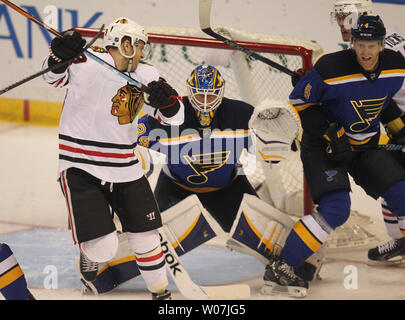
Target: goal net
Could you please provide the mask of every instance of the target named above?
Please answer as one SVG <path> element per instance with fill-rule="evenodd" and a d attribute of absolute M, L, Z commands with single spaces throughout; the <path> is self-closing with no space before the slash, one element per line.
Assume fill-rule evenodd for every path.
<path fill-rule="evenodd" d="M 287 100 L 290 93 L 293 89 L 290 76 L 275 69 L 260 61 L 254 60 L 242 52 L 234 49 L 222 42 L 207 36 L 200 29 L 179 27 L 146 27 L 151 45 L 151 53 L 147 61 L 157 67 L 162 77 L 176 89 L 180 95 L 187 95 L 186 80 L 196 66 L 202 64 L 211 64 L 218 68 L 226 82 L 224 95 L 229 98 L 243 100 L 255 106 L 266 98 L 283 101 Z M 249 180 L 256 189 L 265 190 L 262 194 L 265 199 L 280 210 L 296 217 L 311 213 L 313 209 L 313 205 L 304 181 L 302 166 L 298 152 L 292 152 L 288 160 L 284 161 L 265 172 L 255 157 L 246 153 L 241 158 L 241 163 L 245 164 L 245 171 Z M 226 27 L 217 27 L 215 31 L 283 66 L 293 71 L 300 68 L 308 71 L 312 63 L 322 52 L 322 48 L 317 44 L 309 41 L 283 36 L 276 36 L 267 34 L 246 32 Z M 368 229 L 373 222 L 358 216 L 355 212 L 356 217 L 343 227 L 340 235 L 340 230 L 336 230 L 326 245 L 335 248 L 341 248 L 356 245 L 364 245 L 381 240 L 373 236 Z M 96 30 L 83 28 L 75 28 L 85 36 L 90 37 L 95 36 Z"/>

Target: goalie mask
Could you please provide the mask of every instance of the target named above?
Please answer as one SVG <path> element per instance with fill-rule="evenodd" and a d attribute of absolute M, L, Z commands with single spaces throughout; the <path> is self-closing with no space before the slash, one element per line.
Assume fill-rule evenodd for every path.
<path fill-rule="evenodd" d="M 105 31 L 104 38 L 104 47 L 107 48 L 108 46 L 117 47 L 119 50 L 120 54 L 126 58 L 130 59 L 134 57 L 136 52 L 135 48 L 141 40 L 144 44 L 144 48 L 143 51 L 146 58 L 148 54 L 150 49 L 147 43 L 148 37 L 147 33 L 144 28 L 135 22 L 126 18 L 122 17 L 116 19 L 109 25 Z M 134 48 L 134 54 L 130 56 L 124 54 L 121 49 L 121 44 L 124 37 L 129 37 L 131 44 Z"/>
<path fill-rule="evenodd" d="M 225 87 L 225 83 L 220 73 L 215 67 L 208 65 L 200 65 L 193 70 L 187 81 L 187 87 L 189 94 L 190 103 L 196 111 L 197 117 L 202 127 L 206 127 L 210 125 L 214 116 L 216 110 L 222 102 Z"/>

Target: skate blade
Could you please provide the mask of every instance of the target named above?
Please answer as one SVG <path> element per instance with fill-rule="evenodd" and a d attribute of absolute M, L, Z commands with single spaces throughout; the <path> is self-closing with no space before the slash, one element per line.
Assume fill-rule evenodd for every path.
<path fill-rule="evenodd" d="M 385 261 L 373 260 L 369 260 L 367 261 L 367 265 L 372 266 L 391 266 L 404 264 L 405 266 L 405 256 L 398 256 Z"/>
<path fill-rule="evenodd" d="M 307 293 L 307 288 L 299 287 L 284 286 L 280 286 L 275 283 L 270 282 L 266 282 L 262 288 L 261 287 L 260 293 L 264 295 L 276 295 L 292 297 L 297 298 L 301 298 L 306 297 Z"/>

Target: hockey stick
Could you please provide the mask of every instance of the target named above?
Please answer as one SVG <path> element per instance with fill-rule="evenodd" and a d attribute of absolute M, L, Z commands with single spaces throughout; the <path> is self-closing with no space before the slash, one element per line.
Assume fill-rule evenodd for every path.
<path fill-rule="evenodd" d="M 278 70 L 287 74 L 291 76 L 298 75 L 298 74 L 279 64 L 239 44 L 217 33 L 211 28 L 210 19 L 211 12 L 212 0 L 199 0 L 199 13 L 200 27 L 203 32 L 212 37 L 223 42 L 232 47 L 243 52 L 251 57 L 255 59 L 263 62 Z"/>
<path fill-rule="evenodd" d="M 110 64 L 106 62 L 90 52 L 86 50 L 86 51 L 82 52 L 89 58 L 94 60 L 108 69 L 114 72 L 121 77 L 141 90 L 147 92 L 147 86 L 132 78 L 119 70 Z M 63 37 L 63 35 L 56 30 L 46 24 L 42 21 L 33 16 L 8 0 L 0 0 L 7 5 L 30 20 L 44 28 L 54 35 L 58 37 Z"/>
<path fill-rule="evenodd" d="M 405 152 L 405 144 L 381 144 L 377 146 L 380 148 L 385 149 L 389 151 L 400 151 Z"/>
<path fill-rule="evenodd" d="M 172 239 L 168 236 L 170 232 L 164 224 L 159 230 L 162 249 L 164 254 L 167 267 L 177 287 L 182 295 L 191 300 L 206 300 L 210 299 L 225 300 L 248 299 L 250 296 L 250 287 L 246 284 L 227 285 L 217 286 L 200 286 L 193 281 L 186 270 L 172 245 Z"/>
<path fill-rule="evenodd" d="M 80 53 L 80 54 L 69 60 L 60 62 L 56 64 L 38 72 L 19 81 L 1 90 L 0 91 L 0 95 L 27 82 L 36 78 L 46 73 L 60 68 L 69 64 L 75 59 L 83 53 Z M 91 47 L 98 38 L 99 38 L 102 33 L 104 28 L 104 23 L 95 36 L 84 48 L 84 50 L 86 50 Z"/>

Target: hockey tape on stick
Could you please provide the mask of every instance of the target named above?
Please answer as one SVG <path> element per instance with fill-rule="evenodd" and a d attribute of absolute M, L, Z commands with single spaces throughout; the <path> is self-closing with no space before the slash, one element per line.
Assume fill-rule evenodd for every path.
<path fill-rule="evenodd" d="M 170 232 L 164 224 L 159 230 L 162 250 L 164 254 L 167 268 L 181 294 L 187 298 L 193 300 L 207 300 L 212 299 L 221 300 L 225 300 L 248 299 L 250 296 L 250 287 L 246 284 L 227 285 L 219 286 L 200 286 L 193 281 L 186 270 L 171 243 L 177 242 L 174 236 L 170 236 Z"/>
<path fill-rule="evenodd" d="M 223 42 L 232 47 L 243 52 L 253 58 L 267 64 L 274 68 L 291 76 L 297 75 L 296 73 L 281 65 L 253 51 L 248 48 L 237 43 L 215 32 L 211 27 L 210 22 L 211 8 L 212 4 L 212 0 L 199 0 L 199 13 L 200 27 L 203 32 L 212 37 Z"/>
<path fill-rule="evenodd" d="M 148 88 L 143 84 L 130 77 L 116 68 L 110 64 L 106 62 L 90 52 L 86 50 L 86 51 L 82 52 L 90 59 L 94 60 L 108 69 L 114 72 L 118 75 L 123 78 L 131 84 L 135 86 L 139 89 L 146 92 Z M 58 37 L 63 37 L 63 35 L 56 30 L 46 24 L 42 21 L 38 19 L 11 2 L 7 0 L 0 0 L 5 4 L 24 16 L 30 20 L 44 28 L 48 31 L 54 35 Z"/>
<path fill-rule="evenodd" d="M 377 146 L 380 148 L 385 149 L 389 151 L 400 151 L 405 152 L 405 144 L 381 144 Z"/>

